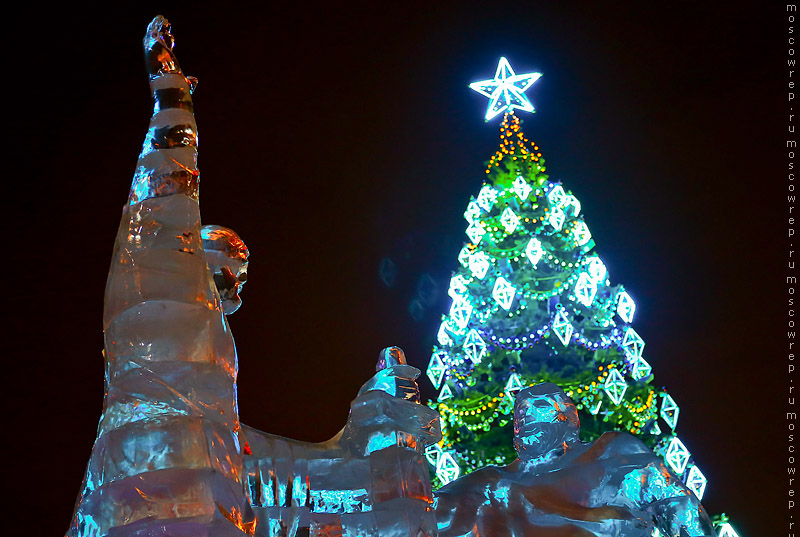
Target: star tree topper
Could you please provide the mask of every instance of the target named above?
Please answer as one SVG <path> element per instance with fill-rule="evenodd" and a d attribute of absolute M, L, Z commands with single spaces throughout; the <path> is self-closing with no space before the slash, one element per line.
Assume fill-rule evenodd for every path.
<path fill-rule="evenodd" d="M 516 108 L 529 112 L 535 112 L 534 107 L 524 93 L 541 75 L 540 73 L 532 73 L 516 75 L 505 57 L 501 57 L 497 69 L 494 79 L 471 83 L 469 87 L 490 99 L 490 101 L 485 118 L 488 121 L 505 110 L 511 112 Z"/>

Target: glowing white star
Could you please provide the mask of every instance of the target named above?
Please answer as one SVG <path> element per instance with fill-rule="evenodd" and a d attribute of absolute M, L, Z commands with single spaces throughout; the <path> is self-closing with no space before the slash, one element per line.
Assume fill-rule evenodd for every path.
<path fill-rule="evenodd" d="M 524 93 L 541 75 L 540 73 L 532 73 L 516 75 L 505 57 L 501 56 L 494 79 L 471 83 L 468 87 L 491 99 L 485 118 L 488 121 L 505 110 L 511 112 L 515 108 L 534 113 L 534 107 Z"/>

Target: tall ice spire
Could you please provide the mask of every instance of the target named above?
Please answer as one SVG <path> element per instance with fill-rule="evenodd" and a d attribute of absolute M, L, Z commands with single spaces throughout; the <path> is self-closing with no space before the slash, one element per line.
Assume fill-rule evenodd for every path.
<path fill-rule="evenodd" d="M 72 537 L 98 537 L 102 535 L 162 537 L 180 535 L 227 537 L 252 535 L 255 529 L 241 484 L 242 460 L 237 434 L 240 428 L 236 397 L 237 360 L 234 343 L 224 313 L 227 301 L 237 308 L 239 280 L 246 268 L 247 250 L 232 231 L 216 227 L 204 235 L 200 222 L 197 159 L 197 132 L 190 95 L 195 82 L 183 74 L 172 51 L 173 41 L 168 21 L 160 16 L 151 21 L 144 39 L 145 55 L 154 101 L 154 112 L 143 144 L 117 236 L 106 288 L 104 319 L 106 392 L 100 425 L 68 535 Z M 223 274 L 226 296 L 222 300 L 213 279 L 216 273 Z M 231 242 L 231 248 L 218 245 L 219 241 Z"/>

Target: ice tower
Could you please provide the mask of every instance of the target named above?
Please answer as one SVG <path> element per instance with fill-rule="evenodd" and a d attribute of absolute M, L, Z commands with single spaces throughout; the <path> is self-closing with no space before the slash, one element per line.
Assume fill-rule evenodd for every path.
<path fill-rule="evenodd" d="M 237 277 L 246 266 L 247 250 L 233 233 L 220 227 L 208 236 L 209 243 L 225 241 L 228 255 L 207 257 L 202 238 L 199 207 L 196 128 L 191 95 L 194 82 L 183 74 L 172 52 L 172 38 L 168 22 L 159 16 L 149 26 L 144 40 L 145 56 L 155 106 L 119 227 L 107 283 L 103 324 L 105 336 L 106 394 L 97 436 L 68 536 L 131 535 L 190 535 L 236 536 L 252 533 L 253 521 L 242 509 L 246 505 L 241 479 L 241 453 L 237 436 L 239 424 L 236 394 L 237 356 L 212 272 L 224 256 L 228 273 Z"/>

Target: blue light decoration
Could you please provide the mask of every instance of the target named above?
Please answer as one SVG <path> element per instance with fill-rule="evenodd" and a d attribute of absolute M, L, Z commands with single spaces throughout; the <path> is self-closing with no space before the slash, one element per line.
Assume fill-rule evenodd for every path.
<path fill-rule="evenodd" d="M 469 257 L 468 266 L 469 264 L 469 269 L 476 278 L 483 279 L 486 275 L 491 263 L 486 253 L 482 252 L 477 252 Z"/>
<path fill-rule="evenodd" d="M 476 200 L 477 204 L 484 210 L 488 212 L 492 209 L 497 198 L 497 193 L 495 189 L 488 185 L 484 185 L 481 189 L 478 196 Z"/>
<path fill-rule="evenodd" d="M 579 200 L 575 196 L 570 194 L 567 201 L 565 203 L 565 209 L 570 207 L 573 211 L 572 216 L 577 217 L 581 210 L 581 204 Z"/>
<path fill-rule="evenodd" d="M 580 219 L 575 225 L 573 232 L 574 239 L 577 246 L 583 246 L 587 244 L 591 239 L 591 234 L 589 230 L 587 225 Z"/>
<path fill-rule="evenodd" d="M 450 316 L 451 318 L 459 328 L 464 329 L 468 324 L 473 311 L 473 307 L 467 298 L 459 297 L 453 301 L 450 311 Z"/>
<path fill-rule="evenodd" d="M 487 122 L 504 111 L 512 112 L 515 108 L 529 112 L 535 112 L 533 105 L 524 94 L 527 89 L 541 77 L 541 73 L 532 73 L 516 75 L 505 57 L 501 57 L 498 64 L 494 79 L 471 83 L 469 87 L 490 99 L 485 118 Z"/>
<path fill-rule="evenodd" d="M 527 257 L 532 265 L 536 267 L 541 259 L 544 252 L 540 239 L 535 238 L 531 238 L 525 250 L 526 257 Z"/>
<path fill-rule="evenodd" d="M 470 258 L 472 254 L 472 252 L 469 247 L 467 245 L 463 246 L 458 255 L 458 261 L 462 266 L 467 267 L 469 263 Z"/>
<path fill-rule="evenodd" d="M 673 437 L 669 443 L 666 450 L 665 457 L 666 461 L 676 474 L 681 475 L 684 473 L 691 455 L 687 448 L 677 437 Z"/>
<path fill-rule="evenodd" d="M 467 208 L 464 213 L 465 219 L 471 224 L 481 213 L 481 208 L 475 200 L 474 200 L 469 203 Z"/>
<path fill-rule="evenodd" d="M 471 223 L 468 227 L 465 232 L 470 239 L 472 243 L 477 245 L 482 239 L 486 232 L 485 228 L 481 223 L 476 220 Z"/>
<path fill-rule="evenodd" d="M 441 447 L 437 442 L 433 444 L 428 446 L 425 451 L 425 455 L 427 460 L 434 468 L 437 467 L 439 459 L 443 451 Z"/>
<path fill-rule="evenodd" d="M 696 465 L 691 465 L 686 479 L 686 484 L 689 489 L 692 490 L 699 500 L 702 500 L 707 484 L 707 480 L 705 477 Z"/>
<path fill-rule="evenodd" d="M 506 394 L 514 395 L 523 388 L 523 384 L 520 378 L 516 372 L 512 372 L 508 380 L 505 385 L 504 390 Z"/>
<path fill-rule="evenodd" d="M 624 334 L 622 345 L 625 352 L 629 359 L 634 360 L 641 357 L 645 343 L 643 340 L 633 328 L 629 327 Z"/>
<path fill-rule="evenodd" d="M 592 256 L 587 260 L 586 267 L 586 271 L 592 279 L 594 281 L 599 283 L 606 279 L 607 274 L 607 270 L 604 264 L 598 256 Z"/>
<path fill-rule="evenodd" d="M 471 329 L 468 333 L 462 346 L 465 354 L 474 364 L 479 364 L 486 353 L 486 345 L 484 341 L 475 329 Z"/>
<path fill-rule="evenodd" d="M 496 302 L 505 310 L 509 310 L 513 302 L 516 292 L 516 290 L 511 283 L 502 277 L 498 277 L 492 292 L 492 295 Z"/>
<path fill-rule="evenodd" d="M 617 296 L 617 313 L 624 322 L 631 323 L 632 321 L 636 306 L 630 295 L 625 291 L 621 291 Z"/>
<path fill-rule="evenodd" d="M 452 391 L 449 386 L 445 383 L 442 388 L 438 397 L 438 401 L 444 401 L 453 397 L 453 395 Z"/>
<path fill-rule="evenodd" d="M 567 200 L 567 195 L 565 191 L 561 185 L 557 184 L 548 192 L 547 197 L 549 203 L 552 208 L 560 208 L 566 204 Z"/>
<path fill-rule="evenodd" d="M 533 190 L 533 189 L 522 176 L 518 176 L 515 180 L 511 188 L 521 201 L 525 201 Z"/>
<path fill-rule="evenodd" d="M 574 329 L 567 317 L 565 310 L 559 310 L 554 319 L 552 325 L 552 329 L 563 345 L 566 346 L 570 340 Z"/>
<path fill-rule="evenodd" d="M 590 307 L 597 293 L 597 282 L 593 281 L 591 277 L 585 272 L 580 274 L 577 282 L 574 288 L 574 293 L 577 300 L 586 307 Z"/>
<path fill-rule="evenodd" d="M 454 275 L 451 279 L 448 291 L 448 295 L 455 300 L 465 296 L 467 293 L 467 281 L 460 275 Z"/>
<path fill-rule="evenodd" d="M 616 405 L 620 404 L 628 387 L 628 385 L 624 378 L 618 369 L 612 369 L 605 382 L 604 386 L 604 390 L 614 403 Z"/>
<path fill-rule="evenodd" d="M 440 352 L 436 353 L 433 353 L 427 370 L 427 374 L 433 385 L 438 389 L 441 385 L 446 368 L 445 361 L 441 358 L 447 354 Z"/>
<path fill-rule="evenodd" d="M 651 375 L 652 368 L 648 362 L 641 357 L 638 357 L 634 362 L 631 372 L 631 376 L 636 380 L 643 379 Z"/>
<path fill-rule="evenodd" d="M 443 322 L 440 326 L 437 335 L 437 339 L 438 343 L 442 346 L 452 346 L 454 342 L 447 332 L 447 325 Z"/>
<path fill-rule="evenodd" d="M 510 234 L 514 232 L 521 221 L 510 207 L 506 207 L 501 216 L 500 220 L 506 232 Z"/>
<path fill-rule="evenodd" d="M 680 410 L 674 399 L 670 395 L 665 393 L 663 395 L 660 415 L 673 431 L 676 428 Z"/>
<path fill-rule="evenodd" d="M 548 221 L 555 230 L 562 230 L 565 219 L 565 215 L 563 211 L 559 208 L 555 208 L 550 211 Z"/>
<path fill-rule="evenodd" d="M 443 452 L 439 455 L 436 467 L 436 475 L 443 484 L 446 484 L 458 478 L 460 474 L 460 468 L 450 452 Z"/>

